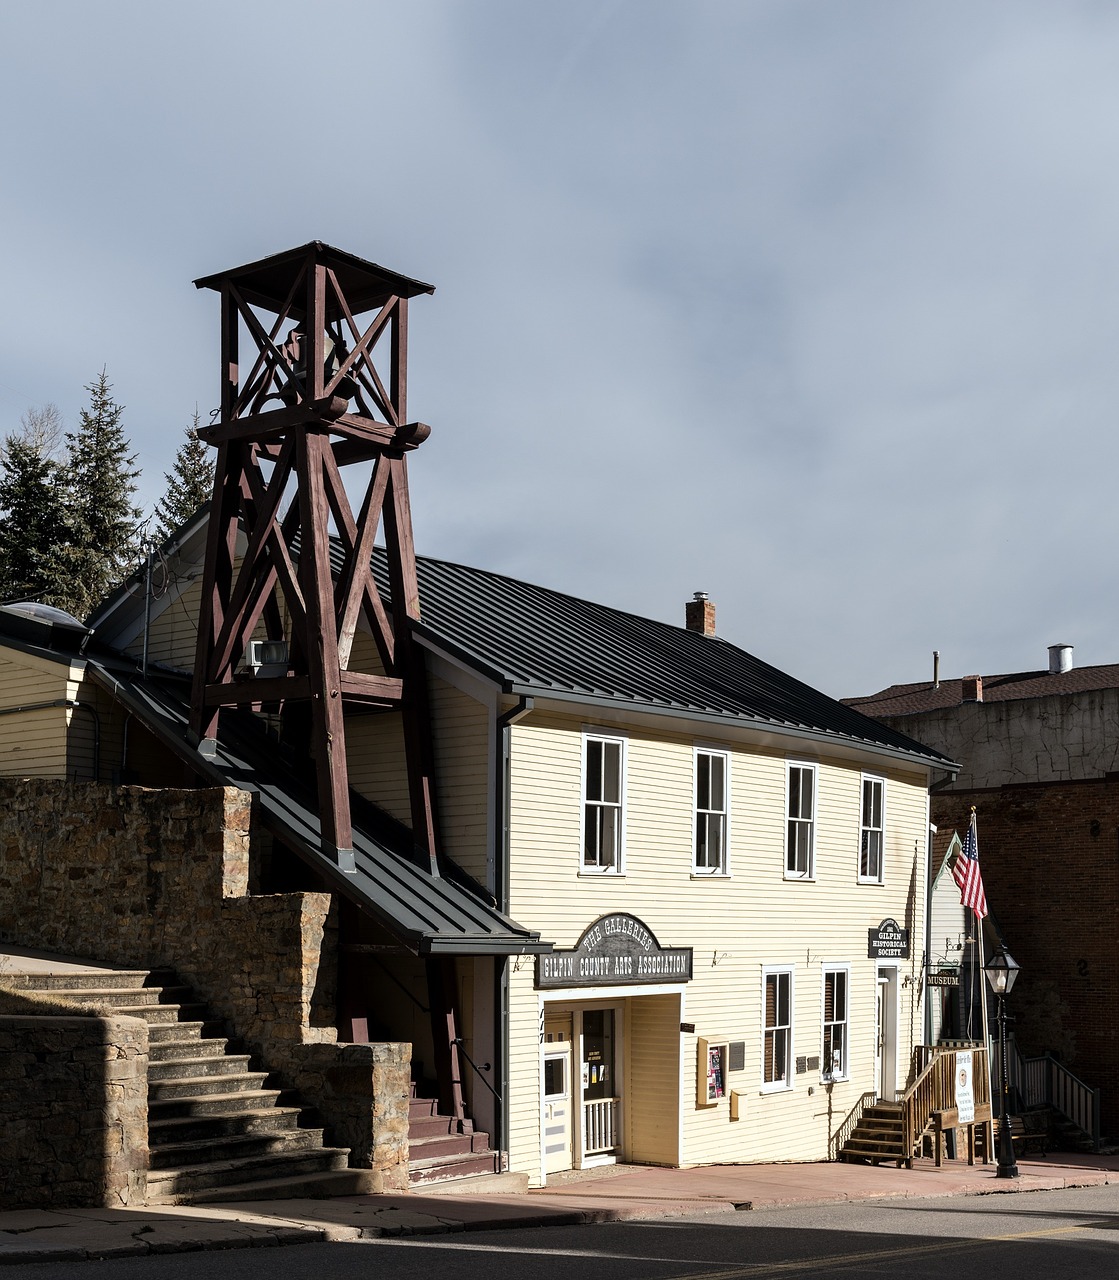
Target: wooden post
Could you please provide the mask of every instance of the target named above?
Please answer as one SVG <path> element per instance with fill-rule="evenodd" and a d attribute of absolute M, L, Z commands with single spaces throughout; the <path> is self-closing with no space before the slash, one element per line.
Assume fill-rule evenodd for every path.
<path fill-rule="evenodd" d="M 445 958 L 429 958 L 426 963 L 431 1022 L 440 1107 L 442 1111 L 460 1122 L 465 1115 L 457 1037 L 456 984 L 454 960 Z"/>

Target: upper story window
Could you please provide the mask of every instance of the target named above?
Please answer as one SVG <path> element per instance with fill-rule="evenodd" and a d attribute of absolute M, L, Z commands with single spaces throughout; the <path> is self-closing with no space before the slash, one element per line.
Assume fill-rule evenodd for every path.
<path fill-rule="evenodd" d="M 859 864 L 859 880 L 866 882 L 881 883 L 883 878 L 884 820 L 884 794 L 885 784 L 883 779 L 864 775 L 862 781 L 861 822 Z"/>
<path fill-rule="evenodd" d="M 817 770 L 815 765 L 789 763 L 787 775 L 787 829 L 785 878 L 812 878 L 814 874 L 814 848 Z"/>
<path fill-rule="evenodd" d="M 792 972 L 788 970 L 764 972 L 763 1035 L 763 1089 L 791 1088 L 792 1020 Z"/>
<path fill-rule="evenodd" d="M 584 741 L 584 810 L 582 867 L 584 871 L 616 873 L 622 871 L 623 853 L 624 739 L 587 734 Z"/>
<path fill-rule="evenodd" d="M 695 825 L 694 872 L 702 874 L 727 874 L 728 785 L 729 761 L 726 753 L 697 748 L 695 755 Z"/>
<path fill-rule="evenodd" d="M 846 968 L 838 969 L 826 969 L 823 974 L 822 1077 L 826 1080 L 846 1079 L 848 1072 L 848 972 Z"/>

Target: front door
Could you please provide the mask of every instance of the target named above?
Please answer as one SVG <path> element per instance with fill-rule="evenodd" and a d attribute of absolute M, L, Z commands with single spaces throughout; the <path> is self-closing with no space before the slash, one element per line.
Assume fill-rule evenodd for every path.
<path fill-rule="evenodd" d="M 875 1086 L 878 1097 L 885 1101 L 894 1101 L 896 1093 L 896 1005 L 897 970 L 878 969 L 875 1028 Z"/>
<path fill-rule="evenodd" d="M 570 1169 L 573 1165 L 573 1146 L 572 1015 L 549 1015 L 545 1020 L 542 1050 L 543 1088 L 542 1099 L 542 1121 L 544 1168 L 546 1174 Z"/>
<path fill-rule="evenodd" d="M 582 1151 L 583 1161 L 612 1157 L 618 1144 L 618 1129 L 620 1097 L 615 1071 L 615 1010 L 607 1009 L 584 1009 L 581 1018 Z"/>

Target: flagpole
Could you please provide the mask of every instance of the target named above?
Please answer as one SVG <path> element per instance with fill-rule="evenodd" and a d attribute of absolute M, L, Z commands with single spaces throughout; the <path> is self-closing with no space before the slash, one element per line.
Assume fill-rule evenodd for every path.
<path fill-rule="evenodd" d="M 988 1066 L 988 1081 L 991 1079 L 990 1068 L 991 1060 L 986 993 L 986 977 L 984 967 L 983 934 L 983 917 L 979 916 L 973 907 L 972 912 L 977 932 L 978 974 L 978 982 L 980 994 L 982 1041 L 987 1056 Z M 976 808 L 972 805 L 970 820 L 973 825 L 976 820 Z"/>

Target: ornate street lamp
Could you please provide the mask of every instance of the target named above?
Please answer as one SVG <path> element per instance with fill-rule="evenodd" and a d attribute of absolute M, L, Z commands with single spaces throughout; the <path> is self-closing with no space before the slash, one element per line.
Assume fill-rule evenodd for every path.
<path fill-rule="evenodd" d="M 996 1177 L 1001 1178 L 1019 1177 L 1019 1170 L 1016 1163 L 1010 1127 L 1005 998 L 1013 988 L 1020 968 L 1002 945 L 983 968 L 992 990 L 998 999 L 998 1014 L 1001 1079 L 1000 1084 L 999 1129 Z"/>

